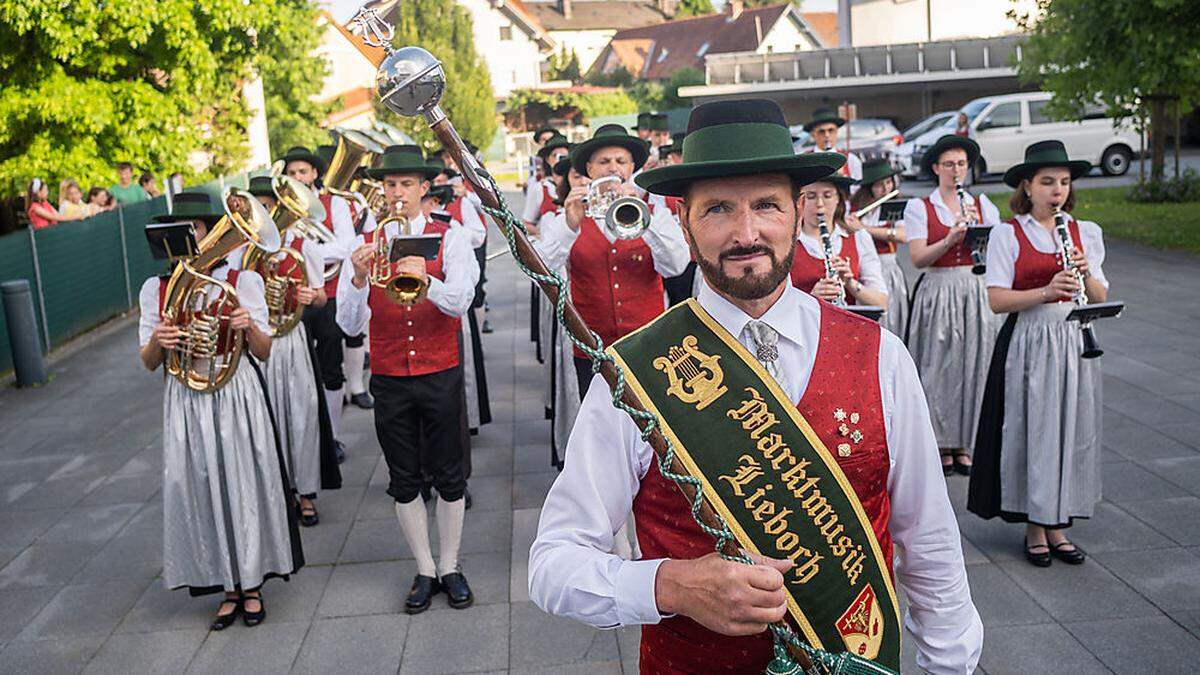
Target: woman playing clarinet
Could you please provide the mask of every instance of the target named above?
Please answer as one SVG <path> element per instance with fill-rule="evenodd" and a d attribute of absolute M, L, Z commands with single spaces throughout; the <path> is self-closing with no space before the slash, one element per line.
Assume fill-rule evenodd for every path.
<path fill-rule="evenodd" d="M 888 303 L 887 292 L 875 247 L 870 236 L 853 216 L 845 213 L 849 187 L 855 182 L 848 177 L 833 175 L 805 186 L 801 192 L 802 221 L 797 231 L 798 245 L 795 250 L 791 270 L 791 278 L 794 286 L 819 298 L 840 305 L 853 304 L 886 307 Z M 831 269 L 836 276 L 828 275 Z"/>
<path fill-rule="evenodd" d="M 1101 372 L 1097 361 L 1082 358 L 1083 342 L 1079 324 L 1066 320 L 1081 289 L 1090 303 L 1106 301 L 1108 286 L 1101 267 L 1105 253 L 1100 227 L 1094 222 L 1076 220 L 1068 214 L 1074 204 L 1073 180 L 1090 170 L 1089 162 L 1069 159 L 1061 141 L 1044 141 L 1027 147 L 1024 162 L 1007 171 L 1003 180 L 1015 189 L 1010 204 L 1015 217 L 994 229 L 988 246 L 987 291 L 991 310 L 1008 315 L 1000 332 L 991 362 L 977 438 L 975 471 L 970 482 L 968 509 L 985 518 L 999 516 L 1007 522 L 1026 522 L 1024 553 L 1031 564 L 1045 568 L 1055 558 L 1073 566 L 1084 562 L 1084 551 L 1069 541 L 1065 533 L 1074 518 L 1090 517 L 1100 496 L 1100 465 L 1102 418 Z M 1063 263 L 1063 229 L 1073 245 L 1066 249 L 1069 260 Z"/>
<path fill-rule="evenodd" d="M 877 207 L 862 215 L 860 219 L 864 230 L 871 236 L 879 259 L 888 299 L 886 311 L 880 320 L 881 326 L 902 337 L 908 315 L 908 286 L 902 270 L 896 260 L 897 246 L 905 242 L 905 230 L 903 221 L 880 220 L 881 209 Z M 860 189 L 852 196 L 850 210 L 856 212 L 897 189 L 897 175 L 899 170 L 892 168 L 886 159 L 877 159 L 866 162 L 863 167 L 863 177 L 857 183 Z"/>

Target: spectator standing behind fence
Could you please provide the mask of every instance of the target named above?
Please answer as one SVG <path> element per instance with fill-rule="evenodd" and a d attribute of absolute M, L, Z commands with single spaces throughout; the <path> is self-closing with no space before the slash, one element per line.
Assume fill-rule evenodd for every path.
<path fill-rule="evenodd" d="M 110 187 L 109 191 L 115 199 L 117 203 L 122 205 L 140 202 L 148 199 L 146 191 L 139 185 L 133 183 L 133 166 L 127 162 L 119 162 L 117 167 L 119 183 Z"/>
<path fill-rule="evenodd" d="M 163 195 L 157 185 L 156 178 L 150 172 L 145 172 L 140 176 L 138 181 L 139 185 L 144 191 L 149 199 L 153 199 Z"/>
<path fill-rule="evenodd" d="M 87 197 L 87 203 L 94 213 L 111 210 L 116 206 L 115 202 L 110 192 L 105 188 L 97 186 L 93 186 L 89 191 Z"/>
<path fill-rule="evenodd" d="M 97 209 L 91 205 L 83 202 L 81 189 L 74 179 L 65 179 L 60 184 L 59 199 L 60 197 L 59 213 L 64 219 L 73 220 L 88 218 L 96 213 Z"/>
<path fill-rule="evenodd" d="M 60 222 L 73 219 L 62 216 L 49 201 L 49 194 L 48 185 L 39 178 L 33 178 L 27 191 L 26 200 L 27 207 L 26 212 L 29 218 L 31 227 L 35 230 L 40 230 Z"/>

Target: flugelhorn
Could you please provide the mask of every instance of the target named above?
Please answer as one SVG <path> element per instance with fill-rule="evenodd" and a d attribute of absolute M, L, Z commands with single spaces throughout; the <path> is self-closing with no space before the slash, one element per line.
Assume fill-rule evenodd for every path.
<path fill-rule="evenodd" d="M 610 175 L 590 181 L 584 199 L 586 214 L 611 233 L 618 239 L 629 240 L 640 237 L 650 223 L 650 213 L 648 205 L 639 198 L 628 196 L 621 197 L 617 189 L 625 181 L 620 176 Z"/>
<path fill-rule="evenodd" d="M 280 249 L 279 233 L 266 210 L 251 193 L 240 188 L 228 187 L 221 193 L 225 214 L 197 244 L 197 253 L 193 258 L 180 261 L 167 282 L 162 317 L 163 323 L 179 327 L 184 333 L 181 346 L 165 353 L 165 371 L 193 391 L 210 392 L 218 390 L 230 380 L 236 371 L 244 345 L 244 332 L 230 329 L 228 316 L 240 306 L 234 285 L 210 276 L 212 269 L 228 255 L 247 243 L 270 254 Z"/>
<path fill-rule="evenodd" d="M 405 306 L 413 306 L 422 301 L 428 293 L 428 282 L 426 277 L 396 272 L 396 264 L 391 262 L 390 242 L 386 233 L 386 227 L 393 223 L 397 225 L 401 236 L 411 235 L 411 222 L 401 213 L 398 203 L 393 206 L 388 214 L 377 224 L 374 241 L 375 248 L 369 275 L 370 284 L 381 289 L 396 303 Z"/>

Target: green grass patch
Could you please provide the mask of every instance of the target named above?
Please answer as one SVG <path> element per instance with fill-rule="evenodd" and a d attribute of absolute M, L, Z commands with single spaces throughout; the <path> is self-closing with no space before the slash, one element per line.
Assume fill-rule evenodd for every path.
<path fill-rule="evenodd" d="M 1131 202 L 1126 199 L 1130 187 L 1121 187 L 1078 189 L 1072 215 L 1082 220 L 1090 220 L 1099 224 L 1107 238 L 1115 238 L 1158 248 L 1200 254 L 1200 203 L 1149 203 Z M 989 194 L 989 198 L 999 207 L 1002 221 L 1012 217 L 1008 204 L 1011 192 Z"/>

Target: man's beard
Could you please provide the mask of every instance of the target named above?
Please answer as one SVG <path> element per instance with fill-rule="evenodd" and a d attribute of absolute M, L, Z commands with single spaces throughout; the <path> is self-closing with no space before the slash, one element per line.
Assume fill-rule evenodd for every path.
<path fill-rule="evenodd" d="M 777 259 L 773 250 L 763 244 L 754 246 L 733 248 L 722 252 L 717 262 L 710 261 L 698 253 L 696 254 L 697 262 L 706 280 L 716 289 L 730 296 L 743 300 L 756 300 L 765 297 L 777 289 L 790 274 L 795 253 L 795 244 L 790 248 L 786 257 L 782 262 Z M 771 267 L 766 273 L 758 274 L 748 273 L 744 266 L 741 270 L 741 274 L 737 276 L 728 275 L 723 270 L 721 262 L 728 257 L 763 253 L 771 259 Z"/>

